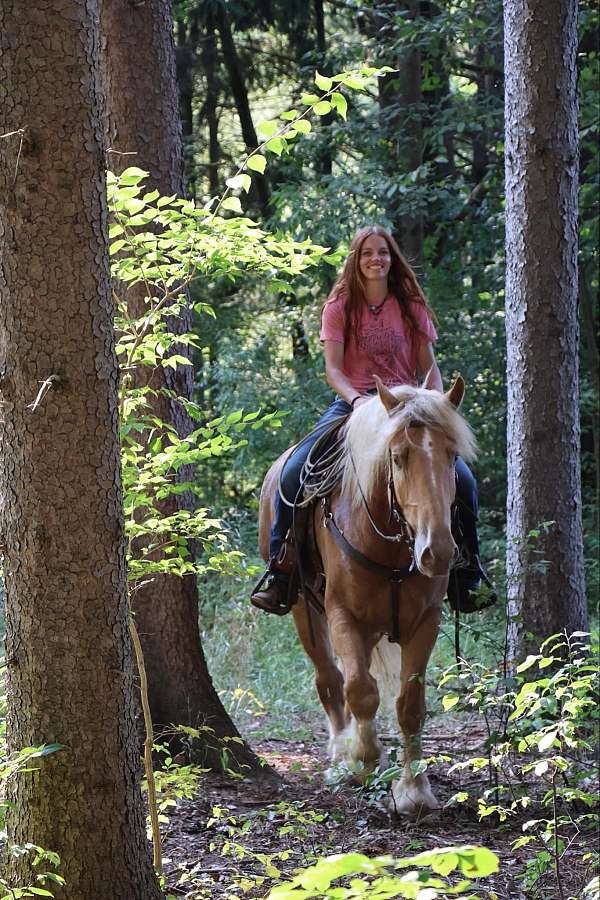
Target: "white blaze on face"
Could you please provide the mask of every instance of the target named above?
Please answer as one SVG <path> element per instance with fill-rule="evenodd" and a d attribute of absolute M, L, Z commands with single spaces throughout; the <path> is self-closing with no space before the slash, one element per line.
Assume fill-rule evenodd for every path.
<path fill-rule="evenodd" d="M 422 433 L 422 438 L 421 449 L 423 450 L 431 470 L 431 477 L 433 489 L 437 489 L 436 473 L 433 461 L 433 441 L 428 429 L 424 427 L 425 428 L 420 429 Z"/>
<path fill-rule="evenodd" d="M 443 527 L 435 511 L 439 512 L 438 504 L 443 502 L 443 498 L 440 493 L 436 469 L 434 462 L 434 442 L 429 430 L 424 427 L 419 429 L 420 439 L 419 447 L 422 454 L 422 463 L 430 469 L 425 474 L 424 483 L 428 481 L 433 503 L 427 511 L 427 515 L 432 517 L 427 522 L 420 521 L 420 525 L 415 536 L 415 555 L 419 569 L 428 576 L 441 575 L 445 574 L 454 550 L 454 544 L 449 527 Z"/>

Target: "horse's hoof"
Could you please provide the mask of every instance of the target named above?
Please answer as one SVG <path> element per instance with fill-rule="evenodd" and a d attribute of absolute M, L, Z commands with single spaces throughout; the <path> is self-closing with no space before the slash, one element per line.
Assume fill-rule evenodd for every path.
<path fill-rule="evenodd" d="M 414 780 L 409 780 L 405 778 L 398 782 L 394 782 L 389 800 L 389 810 L 392 816 L 398 818 L 409 818 L 418 822 L 439 816 L 440 806 L 432 792 L 428 782 L 424 776 L 420 775 Z"/>

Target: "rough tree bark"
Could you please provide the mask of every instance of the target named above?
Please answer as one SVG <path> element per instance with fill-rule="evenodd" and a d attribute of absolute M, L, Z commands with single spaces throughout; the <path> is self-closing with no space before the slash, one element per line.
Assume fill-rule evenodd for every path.
<path fill-rule="evenodd" d="M 511 657 L 518 658 L 529 647 L 528 633 L 539 637 L 562 630 L 586 629 L 587 621 L 584 580 L 579 451 L 577 277 L 577 199 L 576 0 L 505 0 L 506 234 L 506 312 L 508 396 L 508 502 L 507 556 Z M 526 536 L 542 522 L 553 522 L 531 550 Z"/>
<path fill-rule="evenodd" d="M 379 80 L 379 102 L 382 131 L 386 138 L 386 152 L 384 165 L 391 178 L 417 169 L 423 163 L 423 133 L 420 106 L 422 101 L 421 78 L 421 53 L 418 47 L 406 45 L 391 63 L 397 71 L 388 74 Z M 403 252 L 411 263 L 420 271 L 423 263 L 423 245 L 424 233 L 422 213 L 418 210 L 406 212 L 406 199 L 397 192 L 386 199 L 386 211 Z M 387 0 L 376 0 L 374 7 L 380 58 L 389 65 L 389 58 L 383 59 L 385 46 L 394 40 L 393 19 L 397 14 L 409 19 L 418 18 L 421 14 L 418 0 L 406 0 L 391 5 Z"/>
<path fill-rule="evenodd" d="M 182 152 L 170 0 L 158 0 L 133 7 L 116 0 L 104 0 L 102 13 L 109 144 L 117 152 L 111 155 L 111 164 L 116 171 L 133 164 L 150 172 L 150 183 L 164 195 L 183 194 Z M 235 737 L 237 742 L 228 744 L 228 766 L 250 772 L 263 771 L 258 759 L 246 745 L 238 741 L 239 735 L 214 689 L 202 650 L 198 621 L 198 595 L 195 575 L 179 576 L 154 576 L 152 583 L 138 590 L 135 597 L 136 622 L 142 642 L 148 678 L 150 703 L 153 721 L 157 725 L 181 724 L 196 727 L 205 725 L 214 731 L 197 744 L 194 755 L 207 765 L 219 769 L 223 763 L 223 738 Z M 164 368 L 160 373 L 165 385 L 187 399 L 192 397 L 192 374 L 190 366 L 179 366 L 176 371 Z M 190 432 L 191 425 L 182 405 L 165 400 L 156 402 L 155 412 L 164 420 L 172 421 L 181 437 Z M 126 301 L 134 313 L 143 307 L 144 289 L 129 288 Z M 189 312 L 179 323 L 184 330 L 192 330 Z M 191 498 L 179 494 L 171 503 L 191 503 Z M 152 385 L 161 387 L 154 373 Z M 172 740 L 174 750 L 178 742 L 176 735 Z"/>
<path fill-rule="evenodd" d="M 6 587 L 8 737 L 10 750 L 57 741 L 65 748 L 36 762 L 38 771 L 9 781 L 8 842 L 20 844 L 30 841 L 59 853 L 66 888 L 53 888 L 54 896 L 67 900 L 157 900 L 162 896 L 149 859 L 140 786 L 139 758 L 132 700 L 133 668 L 129 636 L 118 434 L 117 367 L 114 348 L 108 255 L 97 0 L 48 0 L 32 4 L 6 0 L 0 8 L 0 377 L 2 393 L 2 455 L 0 459 L 0 519 Z M 30 884 L 29 856 L 9 856 L 7 873 L 13 885 Z"/>

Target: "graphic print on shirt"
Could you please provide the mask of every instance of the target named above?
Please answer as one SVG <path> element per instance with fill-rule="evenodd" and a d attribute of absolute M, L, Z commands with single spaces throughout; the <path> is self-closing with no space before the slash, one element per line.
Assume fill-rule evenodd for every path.
<path fill-rule="evenodd" d="M 407 336 L 384 327 L 382 321 L 370 323 L 362 328 L 358 336 L 358 347 L 374 363 L 374 370 L 383 374 L 387 372 L 394 374 L 397 366 L 397 360 L 403 356 L 408 360 L 410 356 L 410 342 Z"/>

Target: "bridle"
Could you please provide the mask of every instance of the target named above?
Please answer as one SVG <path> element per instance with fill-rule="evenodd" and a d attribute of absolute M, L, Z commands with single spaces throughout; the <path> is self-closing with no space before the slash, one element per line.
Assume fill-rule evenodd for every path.
<path fill-rule="evenodd" d="M 387 578 L 390 585 L 390 604 L 391 628 L 388 634 L 389 642 L 400 643 L 399 603 L 400 597 L 400 585 L 409 578 L 419 573 L 414 556 L 414 538 L 409 524 L 398 501 L 393 480 L 393 466 L 391 449 L 388 449 L 389 457 L 388 487 L 389 507 L 389 523 L 395 522 L 400 528 L 400 532 L 395 534 L 385 534 L 377 525 L 372 515 L 358 476 L 353 458 L 349 450 L 349 457 L 355 473 L 360 495 L 371 526 L 377 535 L 384 540 L 395 543 L 404 543 L 408 548 L 411 561 L 407 566 L 393 567 L 372 560 L 351 544 L 337 524 L 330 508 L 330 495 L 322 498 L 323 523 L 343 553 L 370 572 Z"/>
<path fill-rule="evenodd" d="M 401 505 L 398 500 L 393 479 L 393 462 L 391 448 L 388 448 L 388 499 L 389 513 L 388 524 L 396 524 L 400 529 L 400 533 L 390 534 L 384 533 L 377 525 L 372 515 L 365 495 L 359 480 L 357 469 L 351 452 L 348 448 L 348 455 L 353 468 L 360 495 L 371 526 L 375 533 L 384 540 L 396 543 L 403 543 L 407 545 L 411 558 L 414 559 L 414 536 L 413 531 L 405 516 Z"/>

